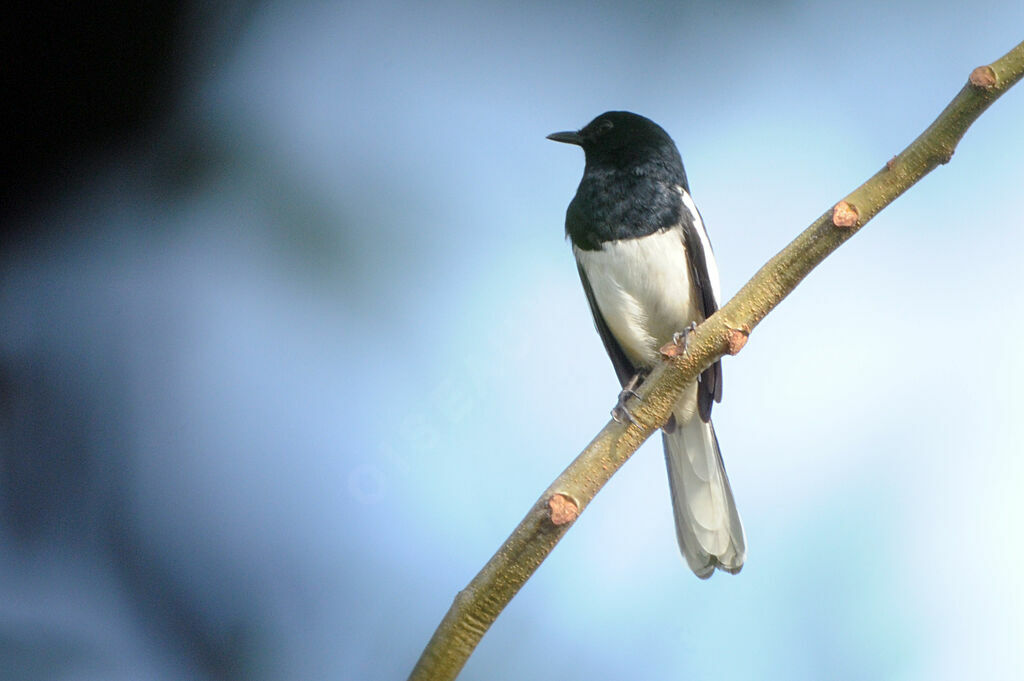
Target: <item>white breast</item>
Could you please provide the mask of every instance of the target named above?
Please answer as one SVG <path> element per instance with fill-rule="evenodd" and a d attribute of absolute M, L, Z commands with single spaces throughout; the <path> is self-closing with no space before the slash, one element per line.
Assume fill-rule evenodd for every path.
<path fill-rule="evenodd" d="M 630 360 L 635 366 L 652 367 L 659 361 L 658 349 L 671 340 L 673 334 L 686 328 L 691 322 L 703 320 L 702 308 L 694 298 L 682 231 L 678 228 L 638 238 L 606 242 L 600 251 L 588 251 L 574 248 L 575 257 L 586 275 L 603 318 Z M 705 250 L 710 257 L 710 246 Z"/>

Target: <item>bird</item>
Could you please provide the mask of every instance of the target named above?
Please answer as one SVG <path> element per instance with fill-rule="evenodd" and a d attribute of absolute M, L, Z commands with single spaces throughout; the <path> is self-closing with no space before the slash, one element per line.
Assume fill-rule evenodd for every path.
<path fill-rule="evenodd" d="M 659 349 L 669 342 L 684 340 L 687 332 L 718 310 L 720 297 L 719 272 L 705 228 L 690 192 L 682 160 L 674 141 L 662 127 L 646 117 L 628 111 L 608 111 L 578 130 L 551 133 L 548 139 L 581 147 L 585 157 L 584 175 L 566 212 L 565 229 L 596 327 L 623 388 L 612 414 L 618 420 L 633 419 L 625 403 L 648 373 L 662 360 Z M 720 359 L 702 373 L 697 382 L 686 390 L 675 405 L 662 433 L 678 543 L 689 568 L 703 580 L 719 569 L 734 574 L 741 570 L 746 556 L 746 540 L 711 420 L 712 403 L 722 401 L 722 372 Z"/>

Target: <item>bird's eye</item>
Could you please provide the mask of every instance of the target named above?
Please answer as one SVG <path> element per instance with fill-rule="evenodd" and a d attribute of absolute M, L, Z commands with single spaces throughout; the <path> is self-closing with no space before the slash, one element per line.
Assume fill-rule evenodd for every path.
<path fill-rule="evenodd" d="M 602 120 L 599 124 L 595 132 L 597 135 L 601 135 L 611 130 L 614 126 L 613 122 L 609 120 Z"/>

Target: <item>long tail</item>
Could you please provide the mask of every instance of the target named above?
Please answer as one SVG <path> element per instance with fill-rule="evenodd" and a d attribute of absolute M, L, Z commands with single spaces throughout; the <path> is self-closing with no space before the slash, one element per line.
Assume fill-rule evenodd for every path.
<path fill-rule="evenodd" d="M 696 414 L 677 413 L 663 433 L 664 445 L 678 540 L 682 552 L 689 566 L 698 577 L 706 580 L 717 568 L 736 574 L 742 567 L 746 552 L 745 536 L 722 460 L 716 436 L 711 421 L 705 422 Z"/>

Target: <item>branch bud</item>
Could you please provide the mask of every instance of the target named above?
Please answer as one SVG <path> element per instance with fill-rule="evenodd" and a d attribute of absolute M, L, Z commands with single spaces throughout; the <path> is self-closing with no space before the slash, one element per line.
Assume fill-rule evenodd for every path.
<path fill-rule="evenodd" d="M 579 516 L 579 508 L 576 502 L 564 494 L 556 493 L 549 499 L 548 504 L 552 524 L 559 526 L 573 522 Z"/>
<path fill-rule="evenodd" d="M 969 76 L 969 83 L 975 87 L 987 90 L 991 89 L 995 86 L 997 81 L 995 72 L 989 65 L 976 67 Z"/>
<path fill-rule="evenodd" d="M 832 222 L 836 227 L 845 228 L 854 227 L 858 222 L 859 218 L 859 214 L 856 207 L 844 200 L 842 200 L 834 206 L 833 211 Z"/>
<path fill-rule="evenodd" d="M 727 344 L 727 352 L 731 355 L 736 355 L 746 344 L 750 334 L 751 330 L 747 324 L 743 324 L 741 328 L 736 329 L 732 328 L 728 329 L 726 338 Z"/>

